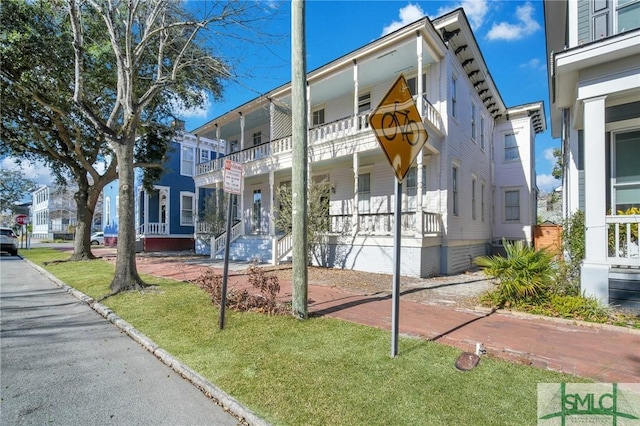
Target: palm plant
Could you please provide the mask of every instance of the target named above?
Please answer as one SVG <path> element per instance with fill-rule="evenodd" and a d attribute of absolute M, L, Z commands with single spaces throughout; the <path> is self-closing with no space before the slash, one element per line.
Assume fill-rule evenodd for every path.
<path fill-rule="evenodd" d="M 474 259 L 474 263 L 483 268 L 486 276 L 494 280 L 498 286 L 497 295 L 501 306 L 528 299 L 533 299 L 539 297 L 552 281 L 554 276 L 554 255 L 545 249 L 537 250 L 521 241 L 511 242 L 503 240 L 506 257 L 500 256 L 481 256 Z"/>

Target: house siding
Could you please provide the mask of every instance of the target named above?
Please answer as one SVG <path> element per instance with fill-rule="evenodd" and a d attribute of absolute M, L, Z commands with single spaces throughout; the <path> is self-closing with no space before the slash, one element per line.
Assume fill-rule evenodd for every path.
<path fill-rule="evenodd" d="M 590 11 L 592 0 L 578 0 L 577 4 L 578 10 L 578 26 L 577 30 L 578 38 L 578 43 L 581 44 L 591 41 L 590 18 L 591 13 Z"/>

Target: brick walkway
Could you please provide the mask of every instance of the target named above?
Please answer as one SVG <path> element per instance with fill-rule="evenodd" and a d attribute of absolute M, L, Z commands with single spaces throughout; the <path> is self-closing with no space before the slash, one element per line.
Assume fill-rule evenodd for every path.
<path fill-rule="evenodd" d="M 422 304 L 400 298 L 400 333 L 423 337 L 473 352 L 477 342 L 482 342 L 489 355 L 550 369 L 574 374 L 603 382 L 640 383 L 640 331 L 619 327 L 584 323 L 504 312 L 461 311 L 449 306 Z M 354 294 L 334 287 L 309 285 L 309 312 L 390 330 L 391 326 L 391 296 L 386 294 L 369 296 Z M 210 266 L 181 262 L 168 262 L 159 257 L 139 256 L 138 261 L 139 272 L 181 280 L 192 280 L 209 267 L 213 267 L 222 276 L 221 263 Z M 229 270 L 229 286 L 242 286 L 246 284 L 246 277 Z M 291 282 L 280 282 L 282 299 L 291 300 Z M 93 252 L 100 255 L 99 249 Z"/>

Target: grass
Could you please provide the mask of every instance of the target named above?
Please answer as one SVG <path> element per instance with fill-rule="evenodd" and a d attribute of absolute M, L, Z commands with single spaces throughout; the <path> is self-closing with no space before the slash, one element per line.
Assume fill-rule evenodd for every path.
<path fill-rule="evenodd" d="M 453 365 L 460 351 L 447 346 L 415 338 L 400 338 L 399 357 L 390 359 L 390 332 L 329 318 L 313 318 L 302 322 L 286 316 L 269 316 L 228 311 L 225 331 L 218 330 L 217 311 L 203 291 L 191 284 L 144 276 L 145 280 L 158 286 L 152 291 L 124 293 L 103 301 L 123 318 L 190 367 L 233 396 L 260 416 L 275 424 L 302 425 L 481 424 L 485 425 L 536 424 L 537 383 L 584 381 L 576 377 L 485 357 L 475 369 L 467 372 L 457 371 Z M 94 260 L 45 266 L 49 271 L 73 287 L 95 298 L 107 294 L 114 266 L 101 260 Z M 69 256 L 51 249 L 34 249 L 20 253 L 36 263 Z"/>

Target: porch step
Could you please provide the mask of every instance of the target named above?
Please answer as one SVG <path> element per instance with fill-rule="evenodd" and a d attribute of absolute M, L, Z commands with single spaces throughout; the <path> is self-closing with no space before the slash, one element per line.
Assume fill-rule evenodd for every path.
<path fill-rule="evenodd" d="M 272 257 L 272 244 L 270 236 L 242 236 L 231 242 L 229 250 L 229 261 L 246 262 L 256 261 L 259 263 L 266 263 L 271 261 Z M 223 250 L 214 257 L 217 259 L 224 259 L 224 250 Z"/>

